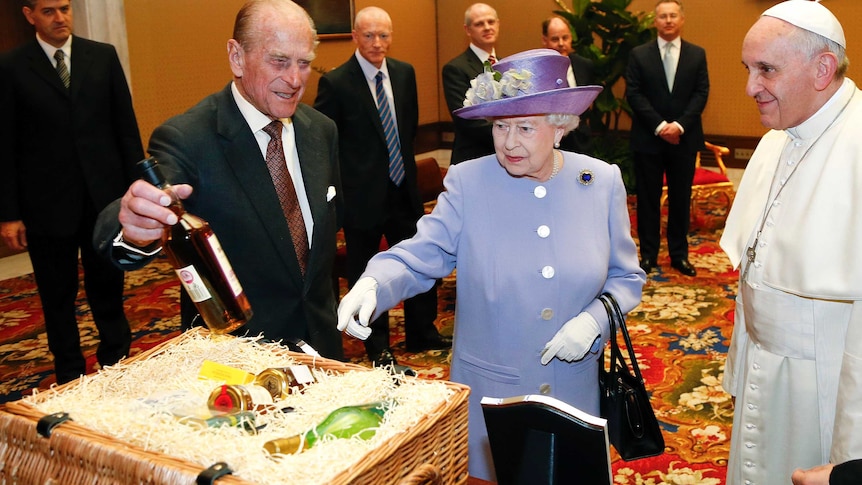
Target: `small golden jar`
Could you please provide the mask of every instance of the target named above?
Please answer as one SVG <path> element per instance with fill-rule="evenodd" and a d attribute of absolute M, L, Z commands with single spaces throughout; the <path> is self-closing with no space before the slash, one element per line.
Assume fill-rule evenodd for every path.
<path fill-rule="evenodd" d="M 251 384 L 247 385 L 222 385 L 213 390 L 207 401 L 208 406 L 210 410 L 225 413 L 232 413 L 258 410 L 260 407 L 273 404 L 272 397 L 267 389 L 259 385 Z"/>
<path fill-rule="evenodd" d="M 306 365 L 295 365 L 281 368 L 269 368 L 262 371 L 255 377 L 254 384 L 263 387 L 269 392 L 274 402 L 286 398 L 291 392 L 301 392 L 305 386 L 315 382 L 313 375 Z"/>

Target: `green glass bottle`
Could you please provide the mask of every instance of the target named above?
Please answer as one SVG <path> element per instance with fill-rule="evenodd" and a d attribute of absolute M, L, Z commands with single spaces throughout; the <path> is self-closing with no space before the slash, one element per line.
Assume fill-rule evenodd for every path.
<path fill-rule="evenodd" d="M 337 438 L 350 438 L 356 436 L 366 440 L 374 436 L 378 427 L 384 416 L 389 404 L 384 402 L 373 402 L 367 404 L 341 407 L 329 414 L 319 425 L 304 433 L 290 437 L 272 440 L 265 443 L 263 448 L 271 454 L 295 454 L 310 448 L 321 438 L 325 436 L 331 436 Z"/>

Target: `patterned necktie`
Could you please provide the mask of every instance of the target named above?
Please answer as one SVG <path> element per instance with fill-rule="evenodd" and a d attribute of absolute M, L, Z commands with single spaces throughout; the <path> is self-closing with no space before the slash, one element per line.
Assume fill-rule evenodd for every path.
<path fill-rule="evenodd" d="M 266 161 L 286 219 L 289 227 L 298 262 L 303 276 L 305 275 L 309 252 L 307 231 L 293 182 L 287 167 L 281 135 L 282 131 L 282 121 L 275 120 L 262 129 L 271 137 L 266 152 Z"/>
<path fill-rule="evenodd" d="M 396 186 L 400 186 L 405 177 L 404 164 L 398 134 L 390 109 L 387 96 L 384 90 L 382 81 L 383 77 L 382 71 L 379 71 L 375 77 L 376 83 L 376 93 L 378 108 L 378 112 L 383 126 L 389 157 L 389 178 Z"/>
<path fill-rule="evenodd" d="M 489 56 L 487 60 L 489 63 L 489 64 L 493 66 L 497 61 L 496 57 L 493 54 L 489 55 Z"/>
<path fill-rule="evenodd" d="M 667 42 L 665 49 L 665 53 L 663 61 L 664 67 L 668 87 L 672 92 L 674 81 L 675 71 L 674 66 L 674 62 L 673 52 L 674 44 Z"/>
<path fill-rule="evenodd" d="M 68 70 L 67 66 L 64 60 L 65 56 L 63 49 L 59 49 L 55 51 L 54 58 L 56 61 L 56 70 L 61 80 L 66 88 L 68 89 L 70 84 L 70 74 Z"/>

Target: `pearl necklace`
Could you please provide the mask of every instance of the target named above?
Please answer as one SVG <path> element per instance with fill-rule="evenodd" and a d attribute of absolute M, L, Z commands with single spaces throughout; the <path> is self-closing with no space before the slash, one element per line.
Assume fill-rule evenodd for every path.
<path fill-rule="evenodd" d="M 561 167 L 561 164 L 559 151 L 554 150 L 554 155 L 553 168 L 551 173 L 547 181 L 552 179 L 558 174 Z"/>

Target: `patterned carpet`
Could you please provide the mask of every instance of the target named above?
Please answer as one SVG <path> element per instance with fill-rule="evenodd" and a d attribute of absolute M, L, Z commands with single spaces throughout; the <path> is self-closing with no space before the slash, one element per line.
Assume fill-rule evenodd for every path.
<path fill-rule="evenodd" d="M 666 253 L 659 256 L 661 269 L 650 276 L 641 305 L 629 315 L 628 324 L 655 409 L 665 435 L 667 452 L 659 457 L 627 462 L 615 458 L 613 467 L 616 483 L 653 485 L 670 484 L 724 484 L 732 418 L 730 398 L 720 388 L 725 356 L 731 335 L 737 274 L 732 271 L 717 244 L 726 209 L 722 200 L 698 205 L 691 235 L 691 261 L 698 271 L 697 278 L 686 278 L 670 268 Z M 35 388 L 45 389 L 54 382 L 51 357 L 48 352 L 38 297 L 32 275 L 0 281 L 0 403 L 18 399 Z M 179 333 L 178 301 L 179 286 L 166 261 L 161 259 L 143 269 L 127 274 L 126 308 L 133 332 L 133 356 Z M 422 377 L 444 379 L 448 377 L 448 351 L 409 353 L 404 348 L 403 313 L 399 307 L 391 311 L 393 350 L 400 363 L 414 367 Z M 82 289 L 79 294 L 78 309 L 83 347 L 88 358 L 88 371 L 94 371 L 97 336 Z M 455 299 L 454 276 L 444 280 L 439 290 L 439 326 L 442 333 L 451 334 Z M 345 336 L 345 349 L 350 361 L 367 364 L 361 342 Z"/>

